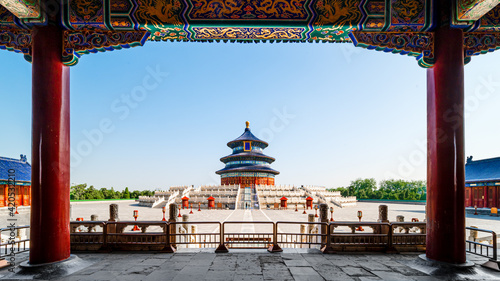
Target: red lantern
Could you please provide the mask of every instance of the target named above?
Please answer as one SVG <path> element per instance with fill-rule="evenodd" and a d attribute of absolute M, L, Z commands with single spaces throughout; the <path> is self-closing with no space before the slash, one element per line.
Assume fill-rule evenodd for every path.
<path fill-rule="evenodd" d="M 198 203 L 199 207 L 198 211 L 201 211 L 201 202 Z"/>
<path fill-rule="evenodd" d="M 162 221 L 166 221 L 165 215 L 166 211 L 166 207 L 165 205 L 162 209 L 163 217 Z"/>
<path fill-rule="evenodd" d="M 317 213 L 318 209 L 318 207 L 316 204 L 314 208 L 315 208 L 315 217 L 319 217 Z"/>
<path fill-rule="evenodd" d="M 192 205 L 192 203 L 190 203 L 190 209 L 191 209 L 189 214 L 193 214 Z"/>
<path fill-rule="evenodd" d="M 136 221 L 137 221 L 138 215 L 138 210 L 134 210 L 133 212 L 133 216 L 135 220 Z M 132 231 L 138 231 L 140 230 L 137 225 L 134 225 L 134 229 L 133 227 Z"/>
<path fill-rule="evenodd" d="M 179 212 L 178 217 L 182 217 L 181 212 L 181 205 L 179 205 Z"/>
<path fill-rule="evenodd" d="M 330 207 L 331 217 L 330 221 L 334 222 L 332 221 L 334 221 L 333 217 L 333 213 L 334 211 L 333 207 Z"/>
<path fill-rule="evenodd" d="M 358 219 L 359 217 L 359 222 L 361 222 L 362 215 L 362 211 L 358 211 L 357 213 Z M 363 231 L 365 230 L 361 227 L 363 226 L 359 226 L 359 227 L 355 229 L 358 231 Z"/>

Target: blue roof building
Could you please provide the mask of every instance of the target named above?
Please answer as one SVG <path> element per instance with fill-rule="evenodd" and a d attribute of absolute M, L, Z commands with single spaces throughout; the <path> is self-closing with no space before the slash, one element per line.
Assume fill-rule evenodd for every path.
<path fill-rule="evenodd" d="M 242 188 L 257 185 L 275 185 L 274 176 L 280 173 L 269 166 L 274 162 L 274 158 L 264 154 L 263 150 L 268 146 L 267 142 L 261 140 L 253 135 L 249 127 L 249 122 L 247 121 L 244 133 L 239 137 L 234 140 L 227 143 L 227 146 L 233 150 L 233 153 L 220 159 L 227 166 L 215 173 L 221 175 L 221 184 L 225 185 L 240 184 Z"/>
<path fill-rule="evenodd" d="M 5 207 L 9 206 L 9 202 L 15 201 L 16 206 L 30 205 L 31 195 L 31 165 L 28 163 L 25 155 L 21 155 L 20 159 L 16 159 L 4 157 L 0 157 L 0 207 Z M 11 194 L 12 192 L 12 188 L 16 189 L 14 199 Z"/>
<path fill-rule="evenodd" d="M 494 207 L 499 208 L 500 198 L 500 157 L 472 161 L 473 157 L 471 156 L 467 158 L 465 169 L 465 181 L 466 191 L 465 198 L 467 207 L 490 208 Z"/>

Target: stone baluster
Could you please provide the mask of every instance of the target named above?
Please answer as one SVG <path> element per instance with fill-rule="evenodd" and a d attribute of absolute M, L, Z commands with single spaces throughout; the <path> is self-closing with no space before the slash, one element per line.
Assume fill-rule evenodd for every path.
<path fill-rule="evenodd" d="M 176 222 L 178 214 L 178 207 L 176 203 L 172 203 L 169 207 L 169 217 L 168 222 L 171 223 Z M 176 240 L 176 235 L 175 237 L 176 231 L 176 226 L 174 225 L 173 224 L 170 228 L 170 235 L 171 233 L 170 240 L 171 238 L 170 242 L 172 246 L 172 247 L 177 248 L 175 244 Z"/>
<path fill-rule="evenodd" d="M 322 223 L 328 223 L 328 205 L 324 203 L 323 203 L 319 205 L 319 221 Z M 328 234 L 327 233 L 327 231 L 328 225 L 321 225 L 321 234 L 324 235 Z M 321 239 L 321 247 L 323 248 L 327 243 L 327 237 L 322 235 Z"/>

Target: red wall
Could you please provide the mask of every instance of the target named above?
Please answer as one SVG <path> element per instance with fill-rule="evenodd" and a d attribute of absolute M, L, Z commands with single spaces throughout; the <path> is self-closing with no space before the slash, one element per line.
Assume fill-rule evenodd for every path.
<path fill-rule="evenodd" d="M 221 178 L 221 184 L 224 185 L 234 185 L 241 184 L 242 189 L 244 187 L 256 185 L 275 185 L 274 178 L 262 177 L 227 177 L 225 178 Z"/>

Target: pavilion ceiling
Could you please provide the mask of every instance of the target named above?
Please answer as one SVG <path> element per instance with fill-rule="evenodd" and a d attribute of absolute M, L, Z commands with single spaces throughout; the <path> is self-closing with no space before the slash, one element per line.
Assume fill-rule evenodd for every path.
<path fill-rule="evenodd" d="M 104 51 L 144 44 L 145 40 L 161 41 L 172 40 L 189 41 L 276 42 L 354 42 L 357 46 L 418 57 L 422 66 L 432 66 L 432 52 L 433 0 L 66 0 L 60 6 L 60 21 L 66 30 L 65 62 L 70 65 L 75 63 L 80 55 L 89 52 Z M 466 36 L 467 46 L 472 46 L 467 54 L 477 54 L 495 50 L 488 40 L 496 37 L 485 37 L 477 32 L 496 33 L 500 28 L 500 0 L 455 0 L 455 7 L 451 20 L 451 25 L 474 34 Z M 0 0 L 0 48 L 21 52 L 29 59 L 30 30 L 34 25 L 46 23 L 46 15 L 38 0 Z"/>

